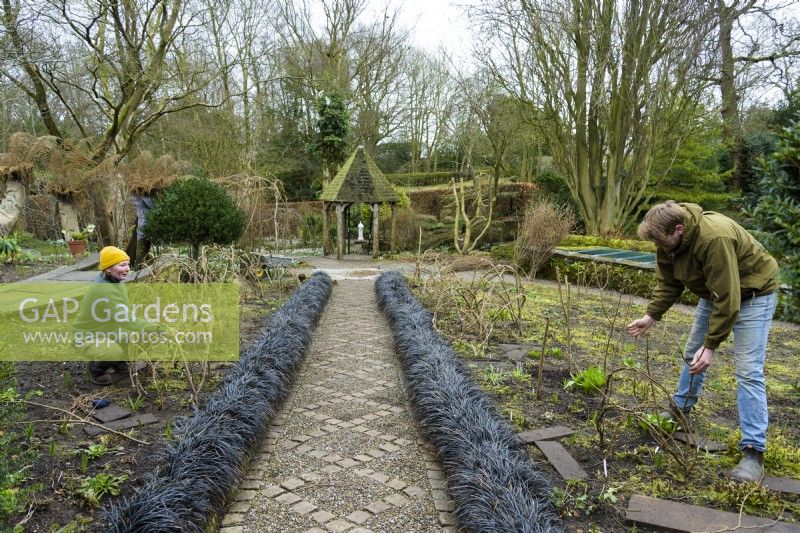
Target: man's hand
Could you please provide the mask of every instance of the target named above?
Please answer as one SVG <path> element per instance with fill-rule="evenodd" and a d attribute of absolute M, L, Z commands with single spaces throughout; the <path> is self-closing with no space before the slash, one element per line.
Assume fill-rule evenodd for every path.
<path fill-rule="evenodd" d="M 645 316 L 630 323 L 626 326 L 629 334 L 635 337 L 639 336 L 646 332 L 655 320 L 649 315 L 645 315 Z"/>
<path fill-rule="evenodd" d="M 701 346 L 696 352 L 690 364 L 689 374 L 697 374 L 706 370 L 710 365 L 714 354 L 714 350 Z"/>

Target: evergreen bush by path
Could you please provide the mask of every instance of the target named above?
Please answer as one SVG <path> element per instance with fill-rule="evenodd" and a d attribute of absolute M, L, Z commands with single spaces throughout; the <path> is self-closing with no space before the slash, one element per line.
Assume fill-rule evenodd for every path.
<path fill-rule="evenodd" d="M 379 307 L 389 318 L 403 369 L 416 420 L 429 441 L 435 446 L 447 477 L 448 491 L 454 503 L 457 520 L 463 531 L 478 532 L 534 532 L 561 531 L 561 525 L 550 502 L 551 487 L 530 459 L 511 426 L 497 413 L 492 401 L 474 384 L 467 369 L 449 345 L 433 329 L 430 313 L 413 297 L 404 278 L 398 272 L 386 272 L 376 282 Z"/>
<path fill-rule="evenodd" d="M 312 330 L 323 311 L 332 289 L 332 281 L 326 273 L 316 273 L 295 291 L 289 299 L 275 314 L 257 341 L 230 370 L 219 387 L 195 414 L 179 423 L 175 429 L 176 441 L 166 450 L 166 466 L 153 477 L 136 496 L 110 509 L 106 514 L 112 532 L 202 532 L 224 513 L 229 497 L 243 479 L 250 456 L 258 447 L 277 410 L 290 391 L 293 379 L 310 343 Z"/>

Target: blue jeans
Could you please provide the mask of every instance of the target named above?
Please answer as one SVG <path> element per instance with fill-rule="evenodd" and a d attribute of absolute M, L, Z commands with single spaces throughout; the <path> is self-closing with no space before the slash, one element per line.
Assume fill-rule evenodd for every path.
<path fill-rule="evenodd" d="M 777 301 L 777 293 L 759 297 L 743 299 L 738 317 L 733 327 L 735 374 L 738 386 L 737 391 L 737 399 L 741 434 L 740 449 L 751 447 L 762 452 L 766 450 L 766 436 L 768 425 L 768 413 L 764 372 L 766 343 Z M 694 323 L 685 347 L 683 366 L 676 393 L 672 397 L 677 407 L 687 412 L 696 403 L 701 392 L 706 372 L 693 375 L 689 374 L 689 366 L 697 350 L 703 345 L 713 304 L 708 299 L 701 299 L 696 309 Z"/>

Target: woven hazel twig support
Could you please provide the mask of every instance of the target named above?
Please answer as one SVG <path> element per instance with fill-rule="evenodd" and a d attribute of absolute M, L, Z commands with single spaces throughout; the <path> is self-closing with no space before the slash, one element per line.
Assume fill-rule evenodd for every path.
<path fill-rule="evenodd" d="M 112 532 L 204 532 L 212 520 L 221 516 L 231 493 L 241 481 L 251 453 L 255 451 L 281 403 L 290 391 L 293 378 L 310 342 L 312 329 L 319 318 L 331 293 L 332 281 L 327 274 L 317 273 L 295 291 L 283 307 L 277 311 L 254 346 L 247 351 L 231 369 L 220 386 L 194 415 L 182 421 L 175 429 L 176 442 L 166 450 L 166 466 L 153 477 L 137 495 L 110 509 L 106 514 Z"/>
<path fill-rule="evenodd" d="M 514 430 L 496 411 L 491 401 L 473 382 L 468 371 L 451 348 L 432 328 L 430 313 L 413 297 L 403 277 L 398 272 L 387 272 L 378 279 L 376 286 L 380 308 L 389 318 L 403 369 L 416 420 L 427 438 L 437 450 L 447 478 L 448 491 L 454 503 L 458 524 L 464 532 L 532 532 L 561 531 L 561 525 L 550 502 L 550 487 L 516 439 Z"/>

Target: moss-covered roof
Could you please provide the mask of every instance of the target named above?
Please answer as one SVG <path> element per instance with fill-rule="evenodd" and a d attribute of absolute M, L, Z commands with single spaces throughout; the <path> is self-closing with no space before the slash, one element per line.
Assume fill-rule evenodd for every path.
<path fill-rule="evenodd" d="M 363 146 L 359 146 L 342 166 L 333 180 L 324 186 L 320 199 L 324 201 L 337 202 L 370 203 L 377 202 L 398 202 L 398 197 L 388 181 Z"/>

